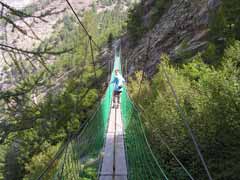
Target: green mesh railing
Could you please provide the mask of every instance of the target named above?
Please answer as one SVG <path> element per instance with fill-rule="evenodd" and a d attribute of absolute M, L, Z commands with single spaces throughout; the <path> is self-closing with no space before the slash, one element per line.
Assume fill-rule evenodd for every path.
<path fill-rule="evenodd" d="M 59 169 L 55 176 L 57 180 L 60 176 L 62 180 L 63 179 L 79 179 L 84 178 L 84 180 L 91 179 L 97 179 L 98 170 L 101 164 L 101 152 L 104 144 L 106 128 L 107 128 L 112 96 L 112 86 L 109 86 L 104 97 L 103 98 L 98 109 L 92 118 L 86 125 L 79 136 L 78 136 L 73 140 L 69 143 L 68 148 L 65 149 L 65 153 L 62 157 L 62 164 Z"/>
<path fill-rule="evenodd" d="M 76 136 L 69 141 L 59 150 L 59 154 L 51 164 L 38 179 L 45 180 L 53 179 L 56 180 L 92 180 L 98 179 L 102 161 L 102 155 L 105 139 L 106 131 L 108 124 L 109 115 L 111 107 L 113 84 L 110 83 L 103 98 L 102 99 L 96 111 L 90 120 L 86 123 L 78 136 Z M 121 108 L 125 134 L 124 133 L 125 153 L 127 158 L 128 170 L 128 180 L 166 180 L 168 179 L 154 155 L 148 143 L 140 118 L 140 114 L 128 95 L 126 88 L 124 88 L 121 97 Z M 114 67 L 111 77 L 111 82 L 114 76 L 114 71 L 117 67 L 121 72 L 120 52 L 116 47 Z"/>
<path fill-rule="evenodd" d="M 109 86 L 96 111 L 92 117 L 85 125 L 81 131 L 79 135 L 71 139 L 65 146 L 59 158 L 58 157 L 48 170 L 38 179 L 45 180 L 53 179 L 56 180 L 76 180 L 74 179 L 83 180 L 88 180 L 97 179 L 99 168 L 101 166 L 102 152 L 103 145 L 104 145 L 106 129 L 107 128 L 112 98 L 113 85 L 109 85 Z"/>
<path fill-rule="evenodd" d="M 68 142 L 64 144 L 65 145 L 60 148 L 59 152 L 54 159 L 41 175 L 39 176 L 38 180 L 47 180 L 51 179 L 58 180 L 90 180 L 98 178 L 99 172 L 101 166 L 102 154 L 103 146 L 104 146 L 106 130 L 108 125 L 109 113 L 110 113 L 112 97 L 113 88 L 113 84 L 110 83 L 103 98 L 102 98 L 100 103 L 96 111 L 92 117 L 84 126 L 79 135 L 73 138 Z M 114 71 L 116 68 L 121 71 L 119 52 L 115 54 L 114 68 L 111 77 L 111 82 L 114 76 Z"/>
<path fill-rule="evenodd" d="M 113 84 L 110 83 L 104 96 L 101 101 L 100 105 L 96 112 L 92 118 L 82 131 L 80 135 L 74 140 L 69 143 L 68 148 L 65 149 L 65 153 L 62 157 L 61 161 L 62 164 L 55 175 L 56 180 L 60 177 L 63 179 L 73 180 L 74 179 L 81 179 L 85 180 L 92 179 L 97 179 L 101 165 L 102 154 L 101 153 L 104 145 L 106 129 L 108 124 L 109 115 L 111 107 L 112 96 L 113 88 Z M 114 71 L 117 67 L 121 72 L 120 57 L 116 54 L 114 64 L 114 69 L 111 76 L 111 82 L 114 76 Z"/>
<path fill-rule="evenodd" d="M 122 115 L 124 126 L 125 134 L 124 138 L 125 144 L 125 151 L 127 159 L 128 167 L 128 180 L 166 180 L 168 179 L 166 175 L 155 157 L 148 143 L 140 117 L 140 114 L 128 95 L 126 89 L 124 89 L 121 96 L 121 107 Z"/>

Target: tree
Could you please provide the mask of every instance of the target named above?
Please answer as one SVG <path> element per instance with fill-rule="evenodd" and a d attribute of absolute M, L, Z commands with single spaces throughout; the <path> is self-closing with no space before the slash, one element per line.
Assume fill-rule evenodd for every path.
<path fill-rule="evenodd" d="M 111 32 L 108 37 L 108 48 L 111 49 L 112 49 L 113 35 Z"/>
<path fill-rule="evenodd" d="M 137 4 L 139 5 L 135 5 L 130 11 L 129 9 L 127 24 L 127 30 L 131 38 L 132 42 L 132 44 L 136 43 L 141 37 L 145 31 L 142 18 L 143 14 L 143 9 L 142 4 Z"/>
<path fill-rule="evenodd" d="M 12 66 L 7 59 L 11 59 L 16 68 L 20 74 L 27 73 L 32 73 L 26 70 L 30 68 L 25 66 L 27 62 L 35 71 L 37 69 L 35 61 L 36 61 L 41 65 L 47 70 L 49 71 L 46 65 L 45 60 L 50 55 L 56 56 L 68 52 L 73 49 L 71 48 L 60 51 L 56 51 L 51 47 L 46 46 L 39 49 L 33 50 L 28 50 L 18 47 L 9 44 L 6 37 L 8 32 L 5 28 L 12 26 L 12 31 L 18 31 L 22 36 L 26 36 L 34 40 L 40 40 L 36 32 L 33 31 L 31 23 L 27 20 L 31 19 L 33 22 L 38 20 L 43 22 L 47 22 L 46 18 L 52 15 L 61 13 L 65 11 L 65 9 L 58 11 L 54 11 L 54 8 L 52 8 L 43 13 L 39 15 L 34 15 L 25 13 L 24 11 L 18 10 L 14 8 L 3 2 L 0 2 L 1 7 L 1 18 L 0 25 L 5 29 L 2 36 L 3 40 L 0 44 L 1 55 L 3 60 L 5 61 L 6 65 Z M 25 29 L 17 23 L 17 20 L 21 22 L 25 25 Z"/>
<path fill-rule="evenodd" d="M 240 20 L 239 22 L 240 16 L 240 5 L 237 0 L 227 1 L 229 0 L 223 0 L 221 4 L 214 12 L 210 12 L 210 19 L 209 26 L 210 28 L 209 39 L 212 44 L 210 45 L 209 50 L 213 50 L 212 47 L 215 46 L 215 53 L 211 52 L 212 56 L 209 54 L 208 58 L 211 60 L 216 62 L 216 59 L 220 60 L 222 56 L 225 48 L 230 45 L 236 40 L 240 40 Z"/>

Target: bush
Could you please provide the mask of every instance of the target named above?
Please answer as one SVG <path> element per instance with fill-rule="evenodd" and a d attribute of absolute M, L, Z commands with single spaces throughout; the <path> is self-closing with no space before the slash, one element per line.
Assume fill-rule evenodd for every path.
<path fill-rule="evenodd" d="M 32 157 L 29 163 L 26 164 L 25 167 L 27 174 L 23 179 L 23 180 L 27 180 L 36 179 L 38 178 L 39 174 L 41 174 L 42 170 L 46 168 L 58 150 L 60 146 L 60 144 L 53 146 L 49 146 L 45 151 L 38 154 Z M 48 178 L 51 179 L 53 176 L 53 174 L 49 174 Z M 55 165 L 57 164 L 53 164 L 53 166 Z"/>
<path fill-rule="evenodd" d="M 196 179 L 203 180 L 207 178 L 192 142 L 183 123 L 182 118 L 176 108 L 176 102 L 163 72 L 163 66 L 167 73 L 179 99 L 180 105 L 187 115 L 189 120 L 190 125 L 193 130 L 200 145 L 203 154 L 214 179 L 219 180 L 225 179 L 230 180 L 237 179 L 240 159 L 240 154 L 238 150 L 240 147 L 239 139 L 240 135 L 240 124 L 239 120 L 240 114 L 240 87 L 239 70 L 240 42 L 235 42 L 232 46 L 225 50 L 224 57 L 221 66 L 216 69 L 204 63 L 200 56 L 196 56 L 192 62 L 185 64 L 181 67 L 175 67 L 170 65 L 167 57 L 163 57 L 158 72 L 150 82 L 144 81 L 142 85 L 142 89 L 139 97 L 148 97 L 146 98 L 136 98 L 138 89 L 133 81 L 130 82 L 131 93 L 138 104 L 143 110 L 142 114 L 145 118 L 145 124 L 149 137 L 148 137 L 154 150 L 167 169 L 172 179 L 187 179 L 187 177 L 162 143 L 159 135 L 161 135 L 182 162 Z"/>

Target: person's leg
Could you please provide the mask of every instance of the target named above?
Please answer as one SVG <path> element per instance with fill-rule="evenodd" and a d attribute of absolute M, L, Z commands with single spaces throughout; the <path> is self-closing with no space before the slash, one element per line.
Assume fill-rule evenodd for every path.
<path fill-rule="evenodd" d="M 113 94 L 113 107 L 112 105 L 113 109 L 115 107 L 116 97 L 116 91 L 114 91 Z"/>
<path fill-rule="evenodd" d="M 122 92 L 118 92 L 117 95 L 117 102 L 119 105 L 120 101 L 120 93 Z"/>
<path fill-rule="evenodd" d="M 116 98 L 115 100 L 116 104 L 115 102 L 115 108 L 118 108 L 119 100 L 119 96 L 118 92 L 116 92 L 115 97 Z M 117 99 L 117 100 L 116 101 L 116 99 Z"/>
<path fill-rule="evenodd" d="M 113 95 L 113 103 L 115 103 L 116 92 L 114 90 Z"/>

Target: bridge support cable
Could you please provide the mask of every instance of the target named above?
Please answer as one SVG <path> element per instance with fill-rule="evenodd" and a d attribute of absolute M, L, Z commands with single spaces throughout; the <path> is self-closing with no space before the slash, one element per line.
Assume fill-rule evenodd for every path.
<path fill-rule="evenodd" d="M 80 19 L 74 9 L 69 1 L 70 0 L 65 0 L 69 6 L 71 10 L 77 19 L 79 23 L 83 29 L 85 33 L 89 39 L 90 40 L 91 40 L 96 47 L 100 50 L 101 49 L 97 44 L 92 38 L 92 37 L 81 20 Z"/>
<path fill-rule="evenodd" d="M 95 80 L 97 81 L 96 67 L 96 63 L 94 59 L 94 54 L 93 45 L 99 50 L 101 49 L 97 44 L 92 37 L 83 23 L 78 16 L 76 12 L 69 1 L 70 0 L 65 0 L 69 6 L 71 10 L 77 19 L 79 23 L 83 29 L 85 33 L 89 40 L 90 48 L 91 52 L 91 56 L 94 72 Z"/>
<path fill-rule="evenodd" d="M 159 137 L 162 144 L 166 147 L 169 152 L 174 158 L 181 167 L 185 172 L 191 180 L 195 180 L 188 170 L 187 169 L 176 155 L 172 149 L 171 149 L 167 143 L 163 138 L 161 135 L 161 133 L 159 133 L 158 136 Z M 151 127 L 154 127 L 151 121 L 147 121 L 150 123 Z"/>
<path fill-rule="evenodd" d="M 163 139 L 161 135 L 159 133 L 158 137 L 159 136 L 161 141 L 166 147 L 170 153 L 174 158 L 177 162 L 182 168 L 191 180 L 195 180 L 194 179 L 190 173 L 183 164 L 178 158 L 176 155 L 171 149 L 168 145 Z M 148 40 L 148 44 L 146 50 L 146 59 L 143 65 L 144 68 L 142 73 L 141 78 L 138 89 L 137 98 L 140 98 L 140 95 L 142 86 L 141 84 L 143 83 L 145 71 L 146 71 L 146 63 L 149 58 L 149 53 L 151 41 L 151 35 Z M 137 107 L 138 106 L 134 104 L 133 100 L 130 101 L 132 101 L 134 106 L 136 110 L 140 112 L 141 114 L 140 116 L 142 115 L 141 110 Z M 151 120 L 147 121 L 150 122 L 151 126 L 154 127 L 152 123 L 151 124 Z M 142 124 L 141 122 L 141 126 L 143 126 Z M 149 148 L 151 149 L 150 145 Z M 142 127 L 143 129 L 145 128 L 143 127 Z M 141 117 L 139 117 L 140 118 L 141 120 Z M 146 140 L 147 142 L 147 137 Z"/>
<path fill-rule="evenodd" d="M 89 44 L 90 42 L 91 56 L 93 66 L 94 72 L 95 81 L 97 81 L 96 67 L 96 64 L 94 59 L 94 55 L 92 43 L 92 38 L 90 38 Z"/>
<path fill-rule="evenodd" d="M 175 100 L 177 109 L 180 114 L 185 126 L 186 127 L 191 138 L 193 142 L 198 155 L 205 170 L 207 174 L 209 180 L 213 180 L 208 168 L 208 167 L 203 156 L 201 151 L 194 134 L 189 124 L 189 121 L 187 117 L 186 113 L 182 108 L 180 104 L 179 99 L 173 86 L 165 69 L 163 63 L 161 63 L 161 68 L 163 73 L 170 88 L 172 93 Z"/>
<path fill-rule="evenodd" d="M 163 143 L 161 144 L 164 144 L 170 153 L 182 168 L 189 177 L 191 180 L 195 180 L 187 169 L 176 155 L 172 149 L 171 149 L 167 143 L 163 138 L 161 135 L 161 131 L 159 135 L 158 133 L 158 137 L 159 137 L 161 142 Z M 140 119 L 144 119 L 145 121 L 149 122 L 149 123 L 151 127 L 155 127 L 154 126 L 151 121 L 152 120 L 146 120 L 148 119 L 144 116 L 143 112 L 144 114 L 144 110 L 143 110 L 140 108 L 139 108 L 138 104 L 137 106 L 128 94 L 128 97 L 131 101 L 136 111 L 138 111 L 140 113 L 139 116 Z"/>

